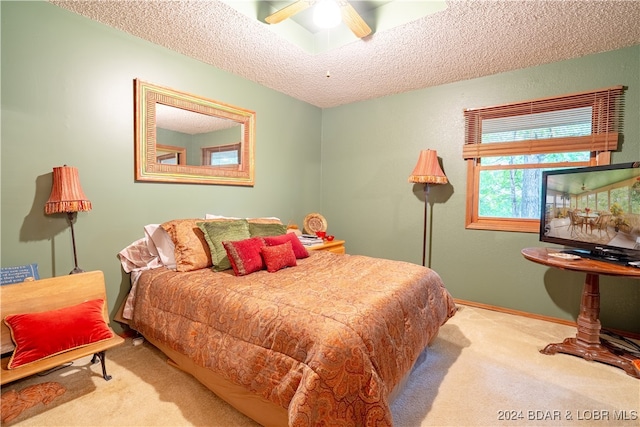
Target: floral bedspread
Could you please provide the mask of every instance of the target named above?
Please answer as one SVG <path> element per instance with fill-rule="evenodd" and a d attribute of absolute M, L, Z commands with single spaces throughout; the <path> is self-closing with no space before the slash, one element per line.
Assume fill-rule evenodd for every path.
<path fill-rule="evenodd" d="M 316 251 L 309 258 L 298 260 L 299 265 L 272 273 L 262 271 L 241 277 L 234 276 L 232 270 L 218 273 L 208 269 L 179 273 L 163 267 L 143 272 L 138 282 L 133 322 L 136 329 L 145 336 L 155 339 L 186 355 L 196 363 L 288 410 L 290 426 L 343 425 L 393 425 L 387 396 L 410 369 L 418 356 L 438 330 L 455 312 L 455 304 L 436 272 L 410 263 L 359 256 Z"/>

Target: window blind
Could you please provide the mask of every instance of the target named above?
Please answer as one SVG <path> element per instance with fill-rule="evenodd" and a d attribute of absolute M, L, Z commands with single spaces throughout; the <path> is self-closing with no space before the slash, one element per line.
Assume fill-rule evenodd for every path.
<path fill-rule="evenodd" d="M 463 159 L 469 159 L 490 156 L 578 151 L 586 151 L 599 152 L 616 150 L 618 146 L 618 132 L 621 127 L 622 114 L 624 107 L 624 86 L 614 87 L 556 97 L 539 99 L 495 106 L 470 109 L 464 110 L 465 124 L 465 144 L 463 148 Z M 517 138 L 496 142 L 483 142 L 483 137 L 492 134 L 507 137 L 518 131 Z M 581 136 L 567 136 L 560 131 L 553 130 L 573 125 L 574 132 L 580 131 Z"/>

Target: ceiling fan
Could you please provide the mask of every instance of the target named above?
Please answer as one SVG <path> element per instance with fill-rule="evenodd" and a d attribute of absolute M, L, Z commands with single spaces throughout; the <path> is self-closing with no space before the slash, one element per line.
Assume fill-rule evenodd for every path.
<path fill-rule="evenodd" d="M 371 34 L 372 30 L 348 1 L 344 0 L 335 0 L 340 10 L 342 20 L 358 38 L 363 38 Z M 270 24 L 276 24 L 324 0 L 298 0 L 266 17 L 265 21 Z"/>

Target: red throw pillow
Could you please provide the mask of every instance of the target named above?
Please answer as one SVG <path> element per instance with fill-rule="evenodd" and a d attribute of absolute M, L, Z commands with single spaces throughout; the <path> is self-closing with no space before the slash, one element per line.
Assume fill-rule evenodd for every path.
<path fill-rule="evenodd" d="M 260 237 L 253 238 L 237 241 L 226 241 L 222 242 L 227 254 L 229 260 L 236 276 L 240 276 L 247 275 L 253 272 L 264 269 L 264 264 L 261 253 L 261 249 L 265 246 L 264 240 Z"/>
<path fill-rule="evenodd" d="M 262 248 L 262 253 L 268 272 L 275 272 L 283 268 L 288 267 L 297 266 L 296 258 L 290 242 L 286 242 L 286 243 L 274 246 L 266 246 Z"/>
<path fill-rule="evenodd" d="M 276 236 L 268 236 L 263 238 L 268 246 L 274 246 L 283 244 L 287 242 L 291 242 L 292 248 L 296 258 L 298 259 L 305 258 L 309 256 L 308 250 L 304 247 L 295 233 L 287 233 L 282 235 Z"/>
<path fill-rule="evenodd" d="M 24 365 L 73 349 L 85 346 L 89 344 L 113 338 L 113 333 L 103 318 L 103 299 L 95 299 L 73 306 L 51 311 L 34 313 L 7 315 L 4 321 L 10 330 L 16 347 L 8 364 L 8 370 Z"/>

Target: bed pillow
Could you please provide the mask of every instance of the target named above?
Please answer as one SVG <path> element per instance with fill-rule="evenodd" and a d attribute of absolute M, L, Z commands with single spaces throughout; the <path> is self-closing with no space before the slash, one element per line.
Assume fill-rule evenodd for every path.
<path fill-rule="evenodd" d="M 249 222 L 250 233 L 251 237 L 264 236 L 270 236 L 283 234 L 288 230 L 279 218 L 275 217 L 257 217 L 255 218 L 244 218 Z M 204 218 L 209 219 L 236 220 L 243 218 L 225 216 L 214 214 L 206 214 Z"/>
<path fill-rule="evenodd" d="M 247 218 L 247 220 L 251 223 L 274 224 L 282 224 L 282 222 L 279 218 L 275 217 L 257 217 L 255 218 Z"/>
<path fill-rule="evenodd" d="M 157 253 L 153 254 L 149 249 L 150 245 L 147 237 L 143 237 L 133 242 L 119 252 L 118 255 L 123 269 L 127 274 L 137 270 L 141 270 L 155 268 L 163 266 Z"/>
<path fill-rule="evenodd" d="M 262 257 L 261 250 L 266 245 L 262 237 L 252 237 L 252 238 L 239 241 L 226 241 L 222 242 L 227 254 L 229 260 L 236 276 L 243 276 L 264 269 L 264 262 Z"/>
<path fill-rule="evenodd" d="M 241 219 L 246 219 L 252 223 L 277 223 L 282 224 L 281 220 L 276 217 L 268 217 L 246 218 L 232 217 L 208 213 L 205 215 L 205 219 L 224 219 L 228 220 Z"/>
<path fill-rule="evenodd" d="M 247 220 L 242 219 L 240 220 L 222 220 L 206 222 L 201 221 L 197 223 L 203 233 L 206 242 L 210 251 L 210 257 L 214 266 L 214 270 L 219 271 L 230 269 L 231 265 L 225 249 L 222 243 L 224 241 L 238 241 L 250 238 L 249 228 Z"/>
<path fill-rule="evenodd" d="M 183 272 L 191 271 L 209 267 L 213 265 L 210 248 L 202 230 L 198 227 L 197 223 L 202 222 L 215 222 L 221 220 L 185 219 L 178 219 L 163 223 L 161 226 L 169 235 L 175 246 L 176 271 Z"/>
<path fill-rule="evenodd" d="M 112 338 L 113 333 L 106 323 L 103 316 L 104 303 L 103 299 L 95 299 L 76 305 L 56 310 L 44 312 L 7 315 L 4 320 L 10 331 L 16 347 L 8 363 L 8 369 L 16 368 L 70 350 Z"/>
<path fill-rule="evenodd" d="M 259 236 L 263 237 L 268 236 L 275 236 L 285 234 L 287 230 L 285 225 L 281 223 L 258 223 L 249 221 L 249 227 L 250 235 L 253 237 Z"/>
<path fill-rule="evenodd" d="M 164 266 L 171 269 L 176 269 L 175 248 L 175 244 L 166 230 L 162 228 L 160 224 L 149 224 L 143 227 L 149 242 L 149 248 L 151 253 L 156 252 Z"/>
<path fill-rule="evenodd" d="M 221 215 L 213 214 L 206 214 L 205 217 L 205 219 L 222 219 L 231 220 L 240 219 L 242 218 L 234 217 L 230 217 Z"/>
<path fill-rule="evenodd" d="M 305 258 L 309 256 L 307 249 L 302 244 L 297 236 L 293 233 L 287 233 L 277 236 L 270 236 L 264 237 L 265 243 L 269 246 L 273 246 L 282 244 L 286 242 L 291 242 L 292 248 L 295 255 L 297 259 Z"/>
<path fill-rule="evenodd" d="M 297 266 L 296 257 L 292 248 L 291 242 L 287 241 L 286 243 L 273 246 L 264 246 L 262 249 L 262 255 L 268 272 L 275 272 L 287 267 Z"/>

